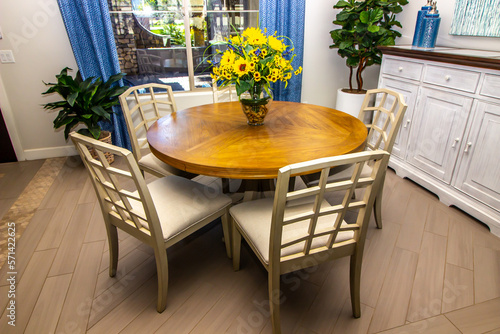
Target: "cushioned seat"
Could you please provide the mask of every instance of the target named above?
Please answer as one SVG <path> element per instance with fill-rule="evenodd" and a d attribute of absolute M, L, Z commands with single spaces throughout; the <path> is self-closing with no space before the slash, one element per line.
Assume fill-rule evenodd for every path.
<path fill-rule="evenodd" d="M 265 263 L 269 263 L 269 243 L 271 232 L 271 224 L 273 208 L 273 198 L 266 198 L 240 204 L 231 208 L 230 213 L 232 217 L 236 222 L 241 221 L 246 223 L 240 227 L 249 238 L 264 261 Z M 304 220 L 299 222 L 289 225 L 283 227 L 283 232 L 282 239 L 284 243 L 307 236 L 308 234 L 309 221 Z M 314 198 L 310 200 L 298 200 L 288 203 L 286 209 L 287 217 L 312 210 Z M 337 214 L 325 217 L 319 217 L 314 234 L 324 233 L 333 229 L 333 225 L 337 217 Z M 281 257 L 298 253 L 305 244 L 299 243 L 281 250 Z M 336 242 L 341 242 L 352 239 L 354 234 L 353 231 L 339 232 Z M 314 238 L 312 245 L 314 249 L 326 244 L 328 236 Z M 330 206 L 325 200 L 322 205 L 323 209 Z M 345 228 L 347 224 L 343 222 Z"/>

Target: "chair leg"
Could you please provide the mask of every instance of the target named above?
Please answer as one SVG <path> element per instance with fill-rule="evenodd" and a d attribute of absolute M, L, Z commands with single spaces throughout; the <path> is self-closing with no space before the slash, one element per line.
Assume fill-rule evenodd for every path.
<path fill-rule="evenodd" d="M 224 241 L 228 258 L 232 258 L 232 254 L 231 235 L 229 222 L 228 215 L 229 217 L 228 211 L 226 208 L 226 212 L 221 217 L 223 231 Z"/>
<path fill-rule="evenodd" d="M 155 258 L 157 270 L 158 286 L 158 290 L 157 310 L 160 314 L 165 310 L 166 306 L 168 287 L 168 267 L 167 256 L 165 248 L 154 247 Z"/>
<path fill-rule="evenodd" d="M 273 270 L 273 268 L 269 268 L 268 280 L 269 290 L 270 313 L 272 325 L 272 330 L 273 334 L 281 334 L 280 317 L 280 299 L 281 295 L 280 284 L 280 274 L 278 270 Z"/>
<path fill-rule="evenodd" d="M 382 196 L 381 192 L 376 195 L 373 208 L 375 219 L 375 223 L 376 221 L 377 228 L 382 229 L 382 219 L 381 215 L 382 207 Z"/>
<path fill-rule="evenodd" d="M 351 257 L 350 262 L 350 290 L 353 316 L 358 319 L 361 315 L 360 298 L 360 284 L 361 272 L 362 254 L 359 254 L 359 252 L 355 252 Z"/>
<path fill-rule="evenodd" d="M 226 194 L 230 193 L 230 184 L 229 179 L 225 178 L 221 178 L 222 186 L 222 191 L 225 195 Z"/>
<path fill-rule="evenodd" d="M 109 249 L 110 262 L 109 269 L 109 276 L 113 278 L 116 274 L 118 261 L 118 254 L 119 250 L 117 230 L 116 226 L 112 225 L 113 224 L 106 223 L 106 228 L 108 237 Z"/>
<path fill-rule="evenodd" d="M 376 221 L 377 228 L 382 229 L 382 201 L 383 189 L 385 178 L 385 173 L 384 176 L 383 181 L 381 184 L 378 193 L 376 194 L 373 208 L 375 219 L 375 223 Z"/>
<path fill-rule="evenodd" d="M 240 268 L 240 261 L 241 239 L 241 235 L 236 226 L 236 224 L 232 218 L 231 217 L 231 221 L 232 239 L 231 241 L 232 247 L 233 269 L 237 272 Z"/>

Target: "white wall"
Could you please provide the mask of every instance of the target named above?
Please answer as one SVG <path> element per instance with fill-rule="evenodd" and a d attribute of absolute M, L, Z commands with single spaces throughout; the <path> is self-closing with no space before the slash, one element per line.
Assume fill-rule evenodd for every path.
<path fill-rule="evenodd" d="M 65 142 L 62 132 L 53 130 L 52 125 L 55 113 L 48 113 L 40 105 L 55 100 L 57 97 L 42 97 L 41 94 L 46 88 L 41 81 L 53 82 L 57 73 L 66 66 L 76 69 L 76 64 L 57 4 L 56 0 L 33 0 L 15 1 L 1 0 L 0 5 L 0 25 L 4 38 L 0 40 L 0 50 L 13 50 L 16 64 L 0 64 L 0 105 L 19 160 L 34 159 L 75 154 L 71 144 Z M 335 1 L 327 0 L 306 0 L 305 44 L 302 101 L 331 107 L 335 105 L 335 90 L 347 85 L 348 70 L 343 59 L 339 57 L 334 49 L 328 49 L 331 42 L 329 33 L 334 27 L 332 23 L 336 15 L 332 7 Z M 496 50 L 500 50 L 500 38 L 465 37 L 448 35 L 454 4 L 454 0 L 439 3 L 442 23 L 438 39 L 440 45 L 465 47 Z M 407 44 L 411 43 L 417 10 L 425 0 L 412 0 L 398 17 L 404 26 L 403 33 L 404 37 L 399 40 L 398 44 Z M 198 104 L 211 103 L 210 93 L 194 94 L 176 94 L 179 109 Z M 372 66 L 365 71 L 365 88 L 376 88 L 379 69 L 378 66 Z"/>
<path fill-rule="evenodd" d="M 63 67 L 68 66 L 76 70 L 76 65 L 56 0 L 27 0 L 23 1 L 0 1 L 0 23 L 4 37 L 0 42 L 0 50 L 13 50 L 16 62 L 12 64 L 0 64 L 0 76 L 3 83 L 3 92 L 0 96 L 1 110 L 14 120 L 14 124 L 7 124 L 18 158 L 34 159 L 69 154 L 62 132 L 54 132 L 51 124 L 56 114 L 46 112 L 40 105 L 56 99 L 56 97 L 42 97 L 41 93 L 47 89 L 41 81 L 54 82 L 55 76 Z M 7 110 L 2 109 L 4 105 L 8 106 Z"/>
<path fill-rule="evenodd" d="M 344 59 L 337 55 L 337 49 L 329 49 L 331 40 L 329 32 L 335 28 L 332 22 L 335 18 L 336 12 L 332 7 L 337 1 L 325 0 L 306 0 L 305 35 L 302 98 L 302 102 L 331 107 L 335 106 L 336 90 L 347 86 L 349 73 Z M 447 0 L 438 2 L 438 8 L 442 19 L 437 41 L 437 45 L 444 46 L 500 51 L 500 38 L 453 36 L 448 34 L 451 24 L 455 1 Z M 403 7 L 403 12 L 398 15 L 398 19 L 402 24 L 403 28 L 401 32 L 403 36 L 396 41 L 397 45 L 411 44 L 416 21 L 416 15 L 421 6 L 425 4 L 426 0 L 411 0 L 409 4 Z M 364 71 L 365 89 L 376 88 L 379 72 L 379 65 L 374 65 Z"/>

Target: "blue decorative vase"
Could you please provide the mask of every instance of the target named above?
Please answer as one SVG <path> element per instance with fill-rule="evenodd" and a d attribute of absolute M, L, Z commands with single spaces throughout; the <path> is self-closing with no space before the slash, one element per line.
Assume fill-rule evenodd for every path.
<path fill-rule="evenodd" d="M 439 16 L 439 13 L 436 7 L 436 2 L 433 2 L 432 9 L 427 13 L 425 15 L 423 19 L 423 23 L 422 30 L 419 43 L 418 42 L 418 47 L 428 49 L 434 48 L 437 37 L 438 32 L 441 19 Z"/>
<path fill-rule="evenodd" d="M 432 2 L 431 0 L 427 0 L 427 4 L 426 5 L 421 7 L 421 11 L 420 9 L 417 14 L 417 19 L 414 34 L 412 45 L 412 46 L 417 47 L 418 45 L 419 39 L 420 41 L 423 25 L 423 21 L 425 14 L 429 12 L 431 10 L 432 6 Z"/>

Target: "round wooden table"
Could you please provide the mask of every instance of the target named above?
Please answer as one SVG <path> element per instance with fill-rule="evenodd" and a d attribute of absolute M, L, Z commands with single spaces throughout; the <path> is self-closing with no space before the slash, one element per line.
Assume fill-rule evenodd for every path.
<path fill-rule="evenodd" d="M 151 150 L 159 159 L 172 166 L 192 173 L 225 178 L 246 179 L 269 179 L 276 178 L 280 168 L 290 164 L 324 157 L 335 156 L 364 150 L 367 128 L 360 120 L 345 113 L 325 107 L 301 103 L 272 101 L 263 126 L 249 126 L 238 102 L 209 104 L 190 108 L 165 116 L 152 125 L 148 131 L 147 137 Z"/>

